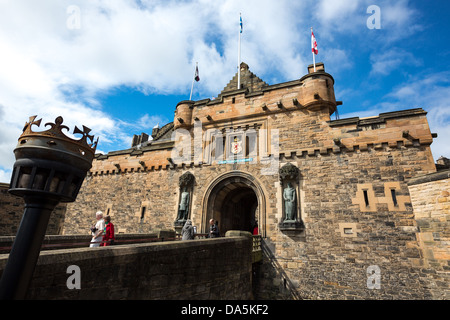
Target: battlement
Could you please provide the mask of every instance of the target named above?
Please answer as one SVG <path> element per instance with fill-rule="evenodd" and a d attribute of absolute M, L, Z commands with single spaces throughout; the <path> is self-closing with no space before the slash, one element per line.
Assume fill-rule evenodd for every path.
<path fill-rule="evenodd" d="M 201 121 L 204 125 L 237 119 L 256 117 L 302 109 L 323 108 L 329 117 L 336 109 L 336 102 L 334 94 L 334 78 L 324 71 L 323 63 L 318 64 L 318 71 L 304 75 L 301 79 L 273 85 L 269 85 L 252 73 L 247 64 L 241 63 L 241 88 L 237 88 L 237 73 L 215 100 L 207 99 L 196 101 L 181 101 L 176 108 L 174 122 L 175 128 L 191 128 L 195 121 Z"/>
<path fill-rule="evenodd" d="M 411 109 L 379 114 L 380 115 L 368 118 L 357 117 L 335 120 L 330 120 L 321 116 L 317 121 L 317 116 L 311 117 L 306 113 L 299 110 L 291 113 L 291 123 L 300 129 L 293 131 L 286 129 L 286 123 L 282 121 L 278 125 L 275 121 L 269 125 L 265 117 L 260 116 L 248 121 L 244 119 L 237 121 L 225 120 L 215 122 L 214 126 L 221 125 L 225 127 L 234 126 L 244 130 L 250 126 L 261 124 L 262 128 L 267 130 L 268 127 L 279 130 L 281 137 L 289 137 L 288 141 L 281 140 L 278 157 L 282 158 L 303 157 L 314 157 L 332 154 L 367 152 L 375 150 L 384 151 L 414 147 L 429 146 L 433 140 L 426 117 L 427 112 L 421 108 Z M 208 125 L 204 125 L 200 131 L 201 137 L 192 137 L 191 144 L 193 145 L 195 140 L 200 143 L 202 151 L 199 159 L 195 160 L 193 155 L 190 161 L 174 164 L 171 160 L 173 149 L 178 147 L 176 141 L 166 140 L 156 140 L 145 146 L 119 151 L 111 152 L 105 155 L 98 155 L 89 174 L 98 175 L 160 170 L 172 170 L 179 167 L 186 168 L 208 165 L 208 158 L 204 155 L 208 148 Z M 166 137 L 170 137 L 174 131 L 174 126 L 170 122 L 170 126 L 166 126 L 161 129 Z M 431 157 L 429 168 L 435 168 Z M 269 132 L 259 130 L 259 135 Z M 310 139 L 310 134 L 314 134 L 314 139 Z"/>

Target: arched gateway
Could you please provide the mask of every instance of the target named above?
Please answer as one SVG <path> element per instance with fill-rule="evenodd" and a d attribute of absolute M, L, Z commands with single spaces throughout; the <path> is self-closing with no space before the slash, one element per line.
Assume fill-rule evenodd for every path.
<path fill-rule="evenodd" d="M 235 230 L 252 231 L 255 223 L 257 221 L 260 234 L 265 235 L 265 196 L 260 184 L 253 176 L 248 173 L 240 171 L 232 171 L 224 174 L 215 179 L 208 187 L 203 198 L 202 223 L 202 232 L 209 232 L 209 220 L 212 218 L 219 221 L 219 229 L 222 236 L 227 230 Z"/>

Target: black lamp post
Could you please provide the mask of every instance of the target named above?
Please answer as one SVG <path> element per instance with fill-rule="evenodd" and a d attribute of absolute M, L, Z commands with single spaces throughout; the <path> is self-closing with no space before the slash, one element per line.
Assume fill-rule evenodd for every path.
<path fill-rule="evenodd" d="M 59 202 L 74 202 L 87 172 L 91 168 L 98 140 L 93 143 L 93 136 L 89 135 L 90 129 L 84 126 L 82 131 L 75 126 L 74 134 L 83 134 L 82 138 L 78 140 L 71 139 L 62 132 L 63 128 L 68 131 L 68 127 L 64 126 L 62 117 L 55 118 L 55 123 L 46 123 L 51 128 L 42 132 L 35 132 L 31 130 L 32 125 L 40 126 L 41 120 L 35 121 L 36 116 L 32 116 L 25 125 L 23 132 L 14 151 L 16 160 L 14 165 L 9 192 L 13 194 L 24 198 L 25 204 L 24 213 L 0 282 L 0 299 L 24 299 L 31 280 L 51 213 Z"/>

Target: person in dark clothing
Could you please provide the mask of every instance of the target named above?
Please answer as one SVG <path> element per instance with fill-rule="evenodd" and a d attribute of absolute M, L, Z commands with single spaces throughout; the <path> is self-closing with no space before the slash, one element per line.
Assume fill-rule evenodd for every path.
<path fill-rule="evenodd" d="M 210 231 L 209 236 L 210 238 L 214 238 L 219 237 L 220 232 L 219 234 L 218 222 L 213 219 L 210 219 Z"/>
<path fill-rule="evenodd" d="M 194 228 L 192 225 L 192 224 L 191 220 L 188 219 L 182 229 L 182 233 L 181 231 L 182 236 L 182 240 L 193 240 L 195 236 L 194 233 Z"/>

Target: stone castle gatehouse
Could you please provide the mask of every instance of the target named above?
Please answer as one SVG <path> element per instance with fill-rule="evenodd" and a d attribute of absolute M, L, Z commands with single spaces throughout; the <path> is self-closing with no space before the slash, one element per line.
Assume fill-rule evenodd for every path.
<path fill-rule="evenodd" d="M 299 296 L 303 298 L 404 298 L 448 298 L 448 247 L 438 251 L 444 254 L 427 265 L 422 249 L 408 182 L 415 177 L 435 173 L 436 169 L 430 149 L 433 137 L 427 122 L 426 111 L 420 108 L 383 113 L 375 117 L 331 120 L 340 102 L 335 99 L 333 77 L 325 71 L 323 64 L 318 64 L 316 73 L 310 66 L 306 75 L 299 79 L 270 86 L 252 73 L 244 62 L 241 66 L 241 87 L 237 89 L 237 73 L 215 100 L 182 101 L 176 106 L 174 121 L 152 131 L 151 136 L 143 133 L 134 137 L 131 148 L 97 156 L 75 202 L 67 205 L 62 234 L 87 233 L 96 211 L 100 210 L 110 215 L 118 232 L 129 233 L 148 232 L 155 229 L 180 229 L 186 219 L 191 219 L 199 234 L 209 232 L 209 219 L 217 219 L 222 235 L 228 230 L 252 231 L 257 223 L 268 257 L 260 268 L 261 297 L 272 298 Z M 382 280 L 379 288 L 368 286 L 368 269 Z"/>

